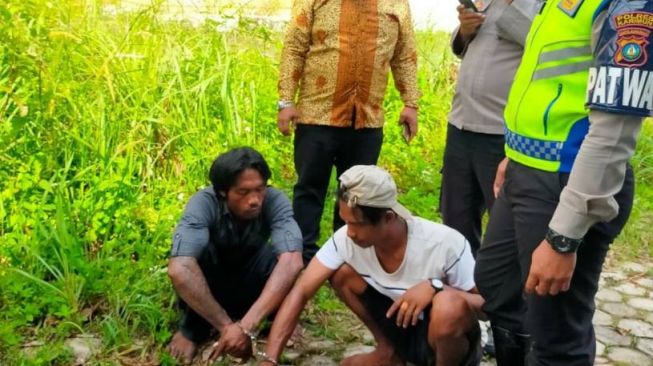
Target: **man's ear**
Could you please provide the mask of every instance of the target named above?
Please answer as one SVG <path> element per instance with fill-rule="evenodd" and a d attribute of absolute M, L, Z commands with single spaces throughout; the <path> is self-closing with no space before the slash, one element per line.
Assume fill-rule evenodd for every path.
<path fill-rule="evenodd" d="M 394 211 L 390 210 L 386 210 L 383 217 L 385 223 L 389 223 L 390 222 L 398 216 Z"/>

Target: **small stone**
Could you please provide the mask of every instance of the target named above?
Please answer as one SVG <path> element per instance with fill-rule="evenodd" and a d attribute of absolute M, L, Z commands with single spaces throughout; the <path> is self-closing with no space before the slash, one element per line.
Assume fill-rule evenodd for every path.
<path fill-rule="evenodd" d="M 629 305 L 637 309 L 646 311 L 651 312 L 653 312 L 653 299 L 643 298 L 633 298 L 628 301 Z"/>
<path fill-rule="evenodd" d="M 343 359 L 354 355 L 359 354 L 369 353 L 375 350 L 375 346 L 361 345 L 352 345 L 348 347 L 347 348 L 342 357 Z"/>
<path fill-rule="evenodd" d="M 653 339 L 639 339 L 637 342 L 637 348 L 642 351 L 650 355 L 651 356 L 653 356 Z"/>
<path fill-rule="evenodd" d="M 593 319 L 593 324 L 598 325 L 612 325 L 613 321 L 611 315 L 607 313 L 597 309 L 595 312 Z"/>
<path fill-rule="evenodd" d="M 653 323 L 653 313 L 649 313 L 647 316 L 647 319 L 646 319 L 648 323 Z"/>
<path fill-rule="evenodd" d="M 638 337 L 653 338 L 653 325 L 640 320 L 632 319 L 622 319 L 618 324 L 618 328 L 622 329 L 627 330 L 633 335 Z"/>
<path fill-rule="evenodd" d="M 328 357 L 322 356 L 313 356 L 301 362 L 300 366 L 337 366 L 337 363 L 332 359 Z"/>
<path fill-rule="evenodd" d="M 605 350 L 605 345 L 601 343 L 601 342 L 597 340 L 596 343 L 596 355 L 600 356 L 604 354 Z"/>
<path fill-rule="evenodd" d="M 374 336 L 372 334 L 366 327 L 365 329 L 361 330 L 360 334 L 362 334 L 360 336 L 364 344 L 374 344 L 375 342 Z"/>
<path fill-rule="evenodd" d="M 607 358 L 603 357 L 596 357 L 594 362 L 594 366 L 606 366 L 610 365 L 609 361 Z"/>
<path fill-rule="evenodd" d="M 333 341 L 327 340 L 320 340 L 316 341 L 313 341 L 307 344 L 306 349 L 307 350 L 313 352 L 319 352 L 328 351 L 334 349 L 336 345 Z"/>
<path fill-rule="evenodd" d="M 599 291 L 598 291 L 595 298 L 605 302 L 621 302 L 622 300 L 622 295 L 619 293 L 613 290 L 607 289 L 603 289 Z"/>
<path fill-rule="evenodd" d="M 608 344 L 612 346 L 629 346 L 631 343 L 631 339 L 628 335 L 623 335 L 619 333 L 610 327 L 602 326 L 595 327 L 596 338 L 604 344 Z"/>
<path fill-rule="evenodd" d="M 644 265 L 637 263 L 632 262 L 628 262 L 621 265 L 621 268 L 627 272 L 636 273 L 644 273 L 649 269 L 644 266 Z"/>
<path fill-rule="evenodd" d="M 640 278 L 635 281 L 638 285 L 639 285 L 653 290 L 653 279 L 649 278 Z"/>
<path fill-rule="evenodd" d="M 101 345 L 101 341 L 93 336 L 79 336 L 74 338 L 68 339 L 64 344 L 71 349 L 73 353 L 74 357 L 74 365 L 83 365 L 96 353 L 97 353 Z"/>
<path fill-rule="evenodd" d="M 635 365 L 642 366 L 651 365 L 650 357 L 643 353 L 632 349 L 621 347 L 610 348 L 608 356 L 612 361 L 619 362 L 623 363 L 627 365 Z"/>
<path fill-rule="evenodd" d="M 607 279 L 605 280 L 614 281 L 622 281 L 626 279 L 626 275 L 624 273 L 618 272 L 602 272 L 601 277 Z"/>
<path fill-rule="evenodd" d="M 614 288 L 616 290 L 624 294 L 632 296 L 641 296 L 645 295 L 646 291 L 646 290 L 631 283 L 624 283 Z"/>
<path fill-rule="evenodd" d="M 24 344 L 21 349 L 24 355 L 28 358 L 34 358 L 37 354 L 40 349 L 40 348 L 44 346 L 44 342 L 35 340 L 31 341 Z"/>
<path fill-rule="evenodd" d="M 604 311 L 612 315 L 620 317 L 632 317 L 636 316 L 637 312 L 632 308 L 622 303 L 615 303 L 611 302 L 602 304 L 600 308 Z"/>
<path fill-rule="evenodd" d="M 301 357 L 302 353 L 298 351 L 293 350 L 289 350 L 284 352 L 283 353 L 283 360 L 291 363 L 292 364 Z"/>

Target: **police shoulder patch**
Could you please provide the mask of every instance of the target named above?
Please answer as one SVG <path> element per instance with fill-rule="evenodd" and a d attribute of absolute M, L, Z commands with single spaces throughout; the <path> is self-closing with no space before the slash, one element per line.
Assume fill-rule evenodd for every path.
<path fill-rule="evenodd" d="M 641 0 L 619 0 L 611 2 L 594 54 L 594 66 L 590 69 L 588 83 L 587 103 L 589 108 L 619 113 L 646 116 L 650 115 L 653 108 L 653 62 L 651 58 L 653 51 L 651 36 L 653 32 L 653 1 Z"/>
<path fill-rule="evenodd" d="M 558 4 L 558 8 L 568 15 L 573 18 L 576 14 L 578 11 L 584 0 L 560 0 Z"/>

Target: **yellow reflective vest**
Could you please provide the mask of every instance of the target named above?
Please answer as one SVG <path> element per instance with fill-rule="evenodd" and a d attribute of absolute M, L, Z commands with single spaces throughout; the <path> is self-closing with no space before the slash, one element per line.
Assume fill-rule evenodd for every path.
<path fill-rule="evenodd" d="M 583 140 L 589 128 L 588 111 L 585 105 L 588 70 L 592 66 L 591 33 L 595 13 L 607 1 L 597 0 L 549 0 L 535 18 L 528 35 L 523 58 L 515 77 L 504 113 L 506 124 L 506 155 L 511 159 L 527 166 L 542 170 L 556 172 L 569 172 Z"/>

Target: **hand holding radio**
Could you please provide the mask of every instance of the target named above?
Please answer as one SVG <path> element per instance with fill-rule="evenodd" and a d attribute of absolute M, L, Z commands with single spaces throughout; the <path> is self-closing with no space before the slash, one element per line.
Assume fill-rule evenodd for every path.
<path fill-rule="evenodd" d="M 457 7 L 459 15 L 458 17 L 460 22 L 459 34 L 467 41 L 474 36 L 478 29 L 483 23 L 485 19 L 485 15 L 479 11 L 471 0 L 458 0 L 462 4 Z"/>

